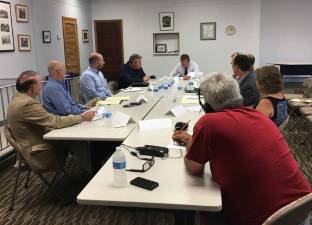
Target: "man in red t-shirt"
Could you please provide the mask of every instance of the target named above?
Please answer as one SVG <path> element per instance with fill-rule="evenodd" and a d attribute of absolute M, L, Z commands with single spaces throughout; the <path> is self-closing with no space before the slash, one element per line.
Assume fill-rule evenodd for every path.
<path fill-rule="evenodd" d="M 187 152 L 185 159 L 185 166 L 191 174 L 200 175 L 203 171 L 205 163 L 209 162 L 213 179 L 220 185 L 223 205 L 223 212 L 231 225 L 260 225 L 277 210 L 291 202 L 311 192 L 310 186 L 302 174 L 296 162 L 290 153 L 288 145 L 278 129 L 270 119 L 253 109 L 242 106 L 242 98 L 239 92 L 239 87 L 233 78 L 220 74 L 215 74 L 202 82 L 200 88 L 205 100 L 206 108 L 212 108 L 215 112 L 204 115 L 195 125 L 192 136 L 184 132 L 176 132 L 172 138 L 186 143 Z M 206 107 L 208 102 L 211 107 Z"/>

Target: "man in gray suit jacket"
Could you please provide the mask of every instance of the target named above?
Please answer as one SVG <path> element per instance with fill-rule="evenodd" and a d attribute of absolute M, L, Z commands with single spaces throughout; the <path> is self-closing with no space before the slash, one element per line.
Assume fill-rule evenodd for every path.
<path fill-rule="evenodd" d="M 256 85 L 256 79 L 254 75 L 250 72 L 250 69 L 251 65 L 248 56 L 241 54 L 239 54 L 232 58 L 232 67 L 234 75 L 238 76 L 240 78 L 239 81 L 239 85 L 241 94 L 243 98 L 243 102 L 244 106 L 249 106 L 256 107 L 260 99 L 260 95 L 258 89 Z"/>

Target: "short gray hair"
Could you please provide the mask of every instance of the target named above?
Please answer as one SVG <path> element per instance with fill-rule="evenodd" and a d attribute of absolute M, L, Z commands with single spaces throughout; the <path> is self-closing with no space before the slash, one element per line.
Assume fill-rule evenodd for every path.
<path fill-rule="evenodd" d="M 238 83 L 230 76 L 223 74 L 219 73 L 215 73 L 206 76 L 201 82 L 200 87 L 201 93 L 204 97 L 205 103 L 207 103 L 216 111 L 221 111 L 225 109 L 229 109 L 238 108 L 243 105 L 243 100 L 240 92 Z"/>
<path fill-rule="evenodd" d="M 136 54 L 132 54 L 129 58 L 129 61 L 132 65 L 133 61 L 135 61 L 137 59 L 142 59 L 142 56 L 138 54 L 134 53 Z"/>

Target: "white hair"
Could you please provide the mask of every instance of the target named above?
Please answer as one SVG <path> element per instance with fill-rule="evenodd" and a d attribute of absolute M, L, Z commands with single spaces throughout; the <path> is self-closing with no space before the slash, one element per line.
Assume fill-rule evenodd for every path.
<path fill-rule="evenodd" d="M 201 93 L 204 97 L 205 103 L 207 103 L 216 111 L 220 111 L 225 109 L 236 108 L 243 106 L 243 100 L 240 92 L 238 83 L 230 76 L 220 73 L 214 73 L 205 76 L 201 81 L 200 88 Z"/>

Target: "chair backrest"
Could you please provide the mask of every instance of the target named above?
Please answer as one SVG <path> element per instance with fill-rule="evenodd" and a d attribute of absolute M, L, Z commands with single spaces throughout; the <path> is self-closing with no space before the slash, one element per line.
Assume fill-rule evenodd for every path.
<path fill-rule="evenodd" d="M 19 149 L 19 147 L 17 143 L 16 142 L 11 130 L 8 125 L 5 125 L 4 128 L 4 134 L 6 138 L 11 145 L 16 151 L 20 152 Z"/>
<path fill-rule="evenodd" d="M 289 117 L 290 119 L 289 114 L 286 119 L 279 125 L 279 128 L 281 131 L 284 130 L 284 129 L 287 125 L 289 121 Z"/>
<path fill-rule="evenodd" d="M 5 125 L 4 128 L 4 134 L 7 140 L 16 151 L 18 156 L 18 160 L 21 160 L 23 163 L 28 165 L 29 166 L 30 166 L 26 161 L 24 157 L 23 156 L 20 145 L 16 142 L 11 130 L 8 125 Z"/>
<path fill-rule="evenodd" d="M 262 225 L 298 225 L 304 222 L 311 212 L 312 208 L 312 193 L 309 194 L 287 205 L 280 209 L 267 219 Z"/>
<path fill-rule="evenodd" d="M 109 89 L 110 89 L 112 93 L 114 93 L 119 89 L 119 85 L 118 82 L 114 81 L 109 81 L 108 83 Z"/>

